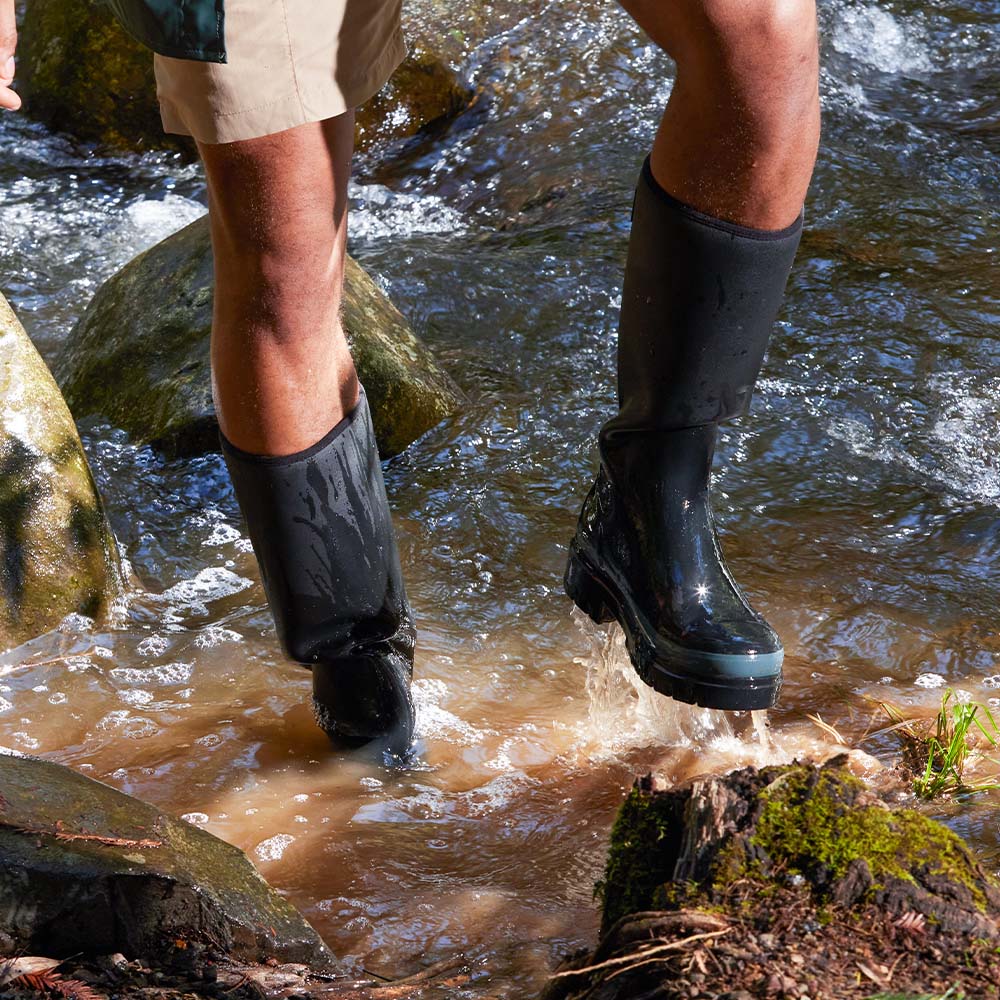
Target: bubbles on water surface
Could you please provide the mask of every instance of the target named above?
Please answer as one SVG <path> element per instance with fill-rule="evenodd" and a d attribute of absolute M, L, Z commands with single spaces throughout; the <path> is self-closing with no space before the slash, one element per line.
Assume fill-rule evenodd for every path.
<path fill-rule="evenodd" d="M 206 649 L 211 649 L 227 643 L 236 643 L 244 641 L 242 635 L 235 630 L 216 625 L 212 625 L 203 630 L 194 640 L 194 645 L 199 648 Z"/>
<path fill-rule="evenodd" d="M 130 204 L 125 211 L 125 217 L 135 230 L 134 244 L 142 250 L 151 246 L 206 214 L 206 207 L 201 203 L 188 198 L 169 193 L 160 199 L 143 198 Z"/>
<path fill-rule="evenodd" d="M 176 662 L 147 667 L 132 668 L 128 667 L 117 667 L 110 670 L 110 675 L 115 681 L 125 685 L 149 685 L 170 686 L 183 684 L 189 681 L 192 675 L 194 667 L 193 662 Z"/>
<path fill-rule="evenodd" d="M 269 838 L 257 845 L 253 852 L 261 861 L 277 861 L 281 859 L 285 851 L 295 840 L 294 836 L 286 834 L 279 834 Z"/>
<path fill-rule="evenodd" d="M 350 207 L 351 211 L 350 234 L 352 241 L 365 241 L 402 235 L 407 236 L 445 233 L 457 236 L 467 228 L 463 215 L 450 206 L 441 198 L 432 194 L 414 195 L 396 191 L 379 184 L 360 185 L 352 183 L 350 187 Z"/>
<path fill-rule="evenodd" d="M 199 571 L 193 579 L 185 580 L 168 588 L 161 596 L 163 600 L 174 603 L 179 607 L 199 605 L 236 594 L 251 586 L 251 581 L 223 567 L 208 567 Z"/>

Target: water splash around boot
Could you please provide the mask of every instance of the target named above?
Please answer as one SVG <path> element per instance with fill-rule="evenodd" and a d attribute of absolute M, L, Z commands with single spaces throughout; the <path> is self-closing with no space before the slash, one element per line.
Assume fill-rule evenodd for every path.
<path fill-rule="evenodd" d="M 586 670 L 585 686 L 589 701 L 587 737 L 608 752 L 659 743 L 666 748 L 712 750 L 705 770 L 745 763 L 764 764 L 777 762 L 786 756 L 772 739 L 768 725 L 768 714 L 765 710 L 748 713 L 732 713 L 689 705 L 663 696 L 642 682 L 631 664 L 623 632 L 616 623 L 599 627 L 575 608 L 571 615 L 589 646 L 585 654 L 573 659 Z"/>

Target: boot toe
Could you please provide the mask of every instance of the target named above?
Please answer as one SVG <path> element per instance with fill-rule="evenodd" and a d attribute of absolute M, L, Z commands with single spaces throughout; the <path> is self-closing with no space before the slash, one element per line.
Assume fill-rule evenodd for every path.
<path fill-rule="evenodd" d="M 777 653 L 783 648 L 779 637 L 772 627 L 761 618 L 730 619 L 716 619 L 700 622 L 684 630 L 680 637 L 681 645 L 713 654 L 753 657 Z"/>
<path fill-rule="evenodd" d="M 410 688 L 410 665 L 408 659 L 395 651 L 382 654 L 342 657 L 313 665 L 313 706 L 316 722 L 335 746 L 346 749 L 375 744 L 396 756 L 405 755 L 412 741 L 415 715 Z"/>

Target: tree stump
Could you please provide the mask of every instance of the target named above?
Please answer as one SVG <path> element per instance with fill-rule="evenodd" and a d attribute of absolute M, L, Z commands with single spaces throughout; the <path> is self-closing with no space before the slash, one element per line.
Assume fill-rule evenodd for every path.
<path fill-rule="evenodd" d="M 604 907 L 601 939 L 595 951 L 570 957 L 544 992 L 544 1000 L 634 1000 L 790 998 L 821 1000 L 940 994 L 952 988 L 983 999 L 1000 996 L 1000 884 L 982 869 L 964 842 L 948 828 L 913 809 L 894 807 L 844 768 L 845 757 L 824 764 L 745 769 L 669 790 L 650 776 L 637 781 L 615 822 L 605 877 L 597 888 Z"/>

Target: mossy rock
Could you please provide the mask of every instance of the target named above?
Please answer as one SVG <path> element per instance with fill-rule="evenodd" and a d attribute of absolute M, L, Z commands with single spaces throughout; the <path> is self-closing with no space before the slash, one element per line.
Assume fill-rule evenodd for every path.
<path fill-rule="evenodd" d="M 29 114 L 53 128 L 84 140 L 126 150 L 179 149 L 194 155 L 194 145 L 185 137 L 164 135 L 161 125 L 150 51 L 126 34 L 114 18 L 108 6 L 94 0 L 32 0 L 26 6 L 19 47 L 19 77 Z M 413 135 L 429 124 L 459 113 L 472 99 L 471 90 L 442 56 L 436 55 L 430 35 L 416 46 L 383 91 L 358 112 L 357 147 L 363 150 Z"/>
<path fill-rule="evenodd" d="M 193 145 L 180 137 L 164 135 L 161 125 L 150 52 L 128 36 L 116 22 L 108 6 L 96 0 L 32 0 L 26 6 L 18 47 L 18 78 L 28 114 L 56 130 L 118 149 L 141 150 L 162 148 L 183 149 L 194 155 Z"/>
<path fill-rule="evenodd" d="M 732 884 L 743 881 L 766 886 L 777 878 L 802 880 L 817 898 L 845 908 L 870 902 L 898 911 L 912 910 L 956 931 L 997 936 L 1000 913 L 1000 884 L 981 867 L 963 840 L 947 827 L 914 809 L 891 807 L 859 779 L 839 765 L 798 764 L 759 770 L 749 768 L 678 789 L 658 789 L 651 777 L 637 783 L 621 810 L 614 826 L 605 877 L 600 886 L 605 929 L 632 912 L 720 900 Z"/>
<path fill-rule="evenodd" d="M 80 953 L 104 955 L 116 953 L 162 962 L 178 947 L 205 944 L 231 957 L 257 963 L 272 959 L 306 963 L 328 973 L 336 962 L 319 936 L 291 904 L 271 889 L 242 852 L 205 831 L 61 765 L 29 757 L 0 755 L 0 931 L 17 952 L 63 958 Z"/>
<path fill-rule="evenodd" d="M 117 546 L 109 528 L 73 419 L 55 382 L 8 303 L 0 295 L 0 648 L 9 648 L 55 627 L 70 612 L 100 617 L 122 586 Z"/>
<path fill-rule="evenodd" d="M 171 454 L 191 454 L 218 449 L 217 425 L 211 395 L 210 356 L 213 286 L 213 264 L 207 217 L 203 217 L 134 259 L 101 286 L 68 337 L 53 369 L 76 418 L 98 413 L 129 433 L 136 443 L 150 443 Z M 384 294 L 357 263 L 347 259 L 342 317 L 359 374 L 366 389 L 382 458 L 396 455 L 423 433 L 462 408 L 463 395 Z"/>

